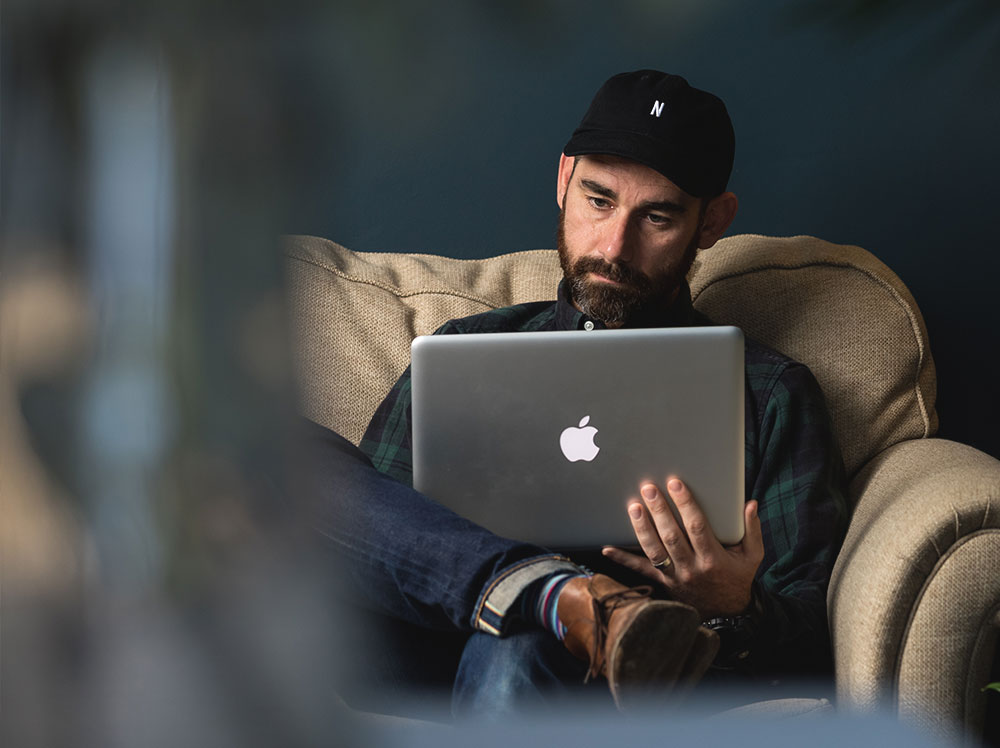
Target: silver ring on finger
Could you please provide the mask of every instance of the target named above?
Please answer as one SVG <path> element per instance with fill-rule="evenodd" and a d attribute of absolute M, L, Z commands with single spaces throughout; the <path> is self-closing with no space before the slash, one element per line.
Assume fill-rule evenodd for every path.
<path fill-rule="evenodd" d="M 658 563 L 654 563 L 653 566 L 656 569 L 660 571 L 665 571 L 672 565 L 672 561 L 669 556 L 662 561 Z"/>

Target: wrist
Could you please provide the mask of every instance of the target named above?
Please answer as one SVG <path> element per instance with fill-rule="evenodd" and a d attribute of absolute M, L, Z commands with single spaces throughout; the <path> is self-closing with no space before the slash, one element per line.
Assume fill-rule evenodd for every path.
<path fill-rule="evenodd" d="M 721 669 L 734 669 L 751 658 L 753 645 L 761 618 L 762 606 L 756 580 L 751 587 L 750 600 L 742 611 L 734 615 L 717 616 L 704 621 L 702 625 L 718 634 L 720 638 L 720 648 L 713 665 Z"/>

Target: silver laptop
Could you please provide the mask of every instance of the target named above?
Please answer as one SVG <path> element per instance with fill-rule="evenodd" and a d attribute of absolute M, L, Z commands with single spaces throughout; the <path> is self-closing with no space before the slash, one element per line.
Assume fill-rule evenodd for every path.
<path fill-rule="evenodd" d="M 744 348 L 742 332 L 733 326 L 659 329 L 472 334 L 417 337 L 412 343 L 412 403 L 414 486 L 419 491 L 501 536 L 561 549 L 637 544 L 625 507 L 646 480 L 664 487 L 667 475 L 675 474 L 686 482 L 705 511 L 716 536 L 726 545 L 743 538 L 744 469 Z"/>

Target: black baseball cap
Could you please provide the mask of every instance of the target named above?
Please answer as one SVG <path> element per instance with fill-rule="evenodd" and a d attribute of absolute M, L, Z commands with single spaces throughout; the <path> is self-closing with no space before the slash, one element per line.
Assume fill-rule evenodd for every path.
<path fill-rule="evenodd" d="M 725 191 L 733 165 L 735 142 L 733 127 L 724 103 L 713 94 L 691 87 L 683 77 L 652 70 L 642 70 L 614 75 L 599 89 L 583 119 L 564 149 L 565 155 L 608 154 L 630 159 L 654 169 L 694 197 L 712 197 Z"/>

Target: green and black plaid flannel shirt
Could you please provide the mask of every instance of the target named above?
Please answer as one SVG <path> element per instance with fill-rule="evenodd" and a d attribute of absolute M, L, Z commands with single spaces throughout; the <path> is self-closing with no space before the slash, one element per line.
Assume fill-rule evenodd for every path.
<path fill-rule="evenodd" d="M 825 671 L 830 667 L 830 649 L 825 600 L 830 574 L 844 534 L 847 516 L 842 462 L 821 391 L 809 369 L 747 338 L 745 349 L 746 389 L 746 426 L 745 445 L 746 499 L 757 499 L 766 555 L 758 570 L 755 588 L 756 621 L 751 661 L 746 670 L 761 672 Z M 410 368 L 401 376 L 374 415 L 360 445 L 381 472 L 412 486 Z M 521 304 L 447 322 L 435 334 L 594 329 L 604 325 L 585 316 L 569 303 L 560 284 L 557 301 Z M 642 326 L 671 326 L 712 324 L 692 308 L 686 285 L 671 310 L 655 319 L 644 320 Z"/>

